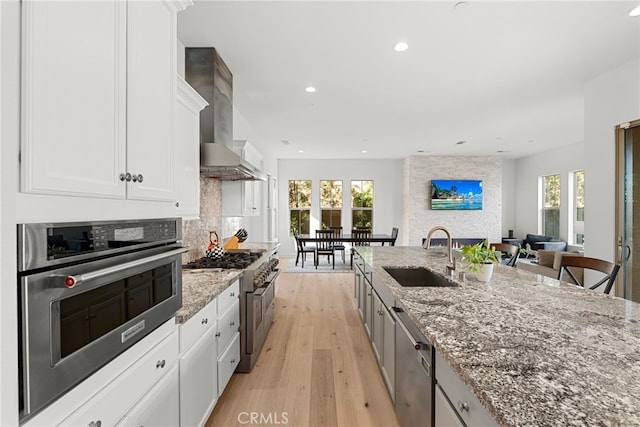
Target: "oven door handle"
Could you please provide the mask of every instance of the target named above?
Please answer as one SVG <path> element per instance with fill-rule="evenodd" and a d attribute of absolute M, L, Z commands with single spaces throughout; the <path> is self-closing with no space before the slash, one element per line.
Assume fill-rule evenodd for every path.
<path fill-rule="evenodd" d="M 188 251 L 188 248 L 183 247 L 178 249 L 173 250 L 154 255 L 114 266 L 79 275 L 75 275 L 59 276 L 64 278 L 64 286 L 68 288 L 73 288 L 81 284 L 86 281 L 94 280 L 124 270 L 135 267 L 158 260 L 171 257 Z"/>

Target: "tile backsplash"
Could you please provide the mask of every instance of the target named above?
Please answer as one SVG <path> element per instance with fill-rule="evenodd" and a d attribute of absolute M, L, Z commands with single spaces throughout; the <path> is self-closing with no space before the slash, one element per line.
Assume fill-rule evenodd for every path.
<path fill-rule="evenodd" d="M 209 242 L 209 232 L 214 229 L 218 234 L 221 240 L 223 239 L 222 232 L 222 219 L 221 215 L 222 207 L 222 182 L 216 179 L 200 177 L 200 219 L 188 220 L 183 221 L 183 245 L 190 248 L 183 256 L 183 263 L 189 262 L 204 256 Z"/>

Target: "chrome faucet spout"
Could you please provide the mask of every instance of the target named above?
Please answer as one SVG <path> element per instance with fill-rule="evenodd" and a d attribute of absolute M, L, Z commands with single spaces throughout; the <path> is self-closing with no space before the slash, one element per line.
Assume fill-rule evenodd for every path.
<path fill-rule="evenodd" d="M 443 226 L 435 226 L 429 230 L 426 237 L 425 242 L 423 246 L 426 250 L 430 248 L 430 242 L 432 234 L 437 231 L 441 230 L 446 234 L 447 238 L 448 262 L 449 260 L 450 265 L 454 265 L 452 250 L 452 239 L 451 234 L 448 229 Z"/>

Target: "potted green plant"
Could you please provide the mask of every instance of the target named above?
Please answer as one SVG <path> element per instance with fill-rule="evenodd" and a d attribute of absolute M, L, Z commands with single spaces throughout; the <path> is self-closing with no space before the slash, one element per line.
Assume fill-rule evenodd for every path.
<path fill-rule="evenodd" d="M 493 271 L 493 266 L 499 262 L 499 258 L 502 256 L 501 252 L 496 250 L 488 245 L 488 241 L 485 239 L 484 241 L 473 245 L 464 245 L 461 249 L 461 260 L 467 264 L 467 268 L 477 274 L 476 277 L 479 281 L 488 282 L 491 278 Z"/>

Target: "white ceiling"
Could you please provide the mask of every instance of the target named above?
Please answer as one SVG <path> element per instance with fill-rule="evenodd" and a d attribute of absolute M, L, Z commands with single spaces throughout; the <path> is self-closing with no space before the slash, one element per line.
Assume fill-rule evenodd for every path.
<path fill-rule="evenodd" d="M 640 1 L 496 1 L 468 0 L 465 7 L 454 8 L 456 1 L 343 1 L 337 2 L 197 1 L 178 16 L 178 36 L 187 47 L 216 47 L 234 76 L 234 139 L 249 139 L 260 151 L 282 158 L 401 158 L 423 152 L 428 155 L 487 154 L 515 158 L 583 141 L 585 82 L 640 56 L 640 18 L 627 15 Z M 409 50 L 399 53 L 392 46 L 400 40 L 408 42 Z M 310 84 L 318 88 L 312 95 L 303 89 Z"/>

